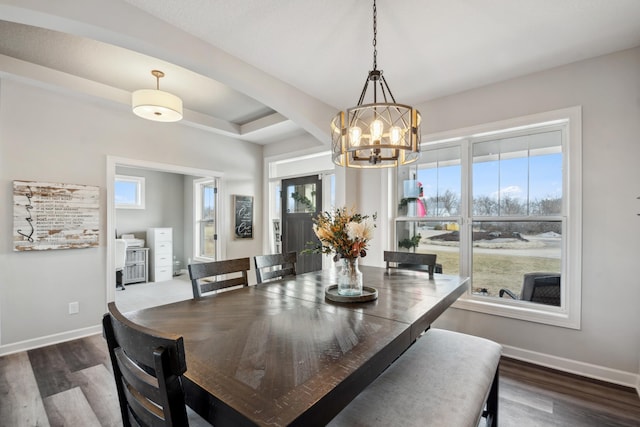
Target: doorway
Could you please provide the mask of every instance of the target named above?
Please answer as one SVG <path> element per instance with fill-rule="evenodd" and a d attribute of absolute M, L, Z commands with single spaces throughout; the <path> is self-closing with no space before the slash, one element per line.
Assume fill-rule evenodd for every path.
<path fill-rule="evenodd" d="M 116 296 L 115 279 L 115 240 L 116 234 L 122 234 L 122 229 L 117 227 L 117 221 L 115 197 L 115 179 L 117 170 L 124 168 L 157 173 L 173 174 L 179 176 L 184 184 L 177 189 L 185 195 L 181 203 L 175 200 L 166 200 L 160 203 L 185 205 L 179 208 L 183 211 L 184 218 L 183 239 L 175 239 L 179 247 L 178 253 L 183 253 L 184 260 L 180 269 L 186 268 L 186 264 L 197 257 L 195 241 L 200 235 L 201 223 L 207 228 L 203 221 L 209 218 L 200 218 L 195 211 L 198 196 L 193 191 L 195 181 L 218 182 L 217 193 L 223 193 L 220 172 L 131 159 L 120 158 L 108 156 L 107 161 L 107 245 L 106 298 L 107 302 L 114 301 Z M 157 220 L 154 213 L 147 208 L 144 212 L 148 218 L 149 226 L 165 226 L 168 220 L 163 217 L 157 225 L 152 222 Z M 220 252 L 219 239 L 216 244 L 216 252 L 220 257 L 225 255 Z M 156 209 L 156 214 L 160 211 L 165 211 L 160 204 Z M 217 239 L 224 238 L 215 232 Z M 219 211 L 220 207 L 213 205 Z M 146 233 L 146 229 L 140 231 Z M 165 194 L 161 190 L 160 194 Z"/>
<path fill-rule="evenodd" d="M 308 176 L 282 180 L 281 200 L 282 214 L 282 248 L 283 254 L 294 250 L 298 255 L 296 269 L 297 273 L 304 273 L 312 271 L 322 270 L 322 254 L 302 254 L 303 249 L 309 249 L 308 242 L 320 243 L 313 231 L 313 219 L 322 210 L 322 181 L 319 175 Z"/>

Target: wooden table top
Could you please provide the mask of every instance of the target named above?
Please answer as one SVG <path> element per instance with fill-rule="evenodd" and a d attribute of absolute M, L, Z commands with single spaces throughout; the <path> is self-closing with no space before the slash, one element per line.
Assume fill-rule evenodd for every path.
<path fill-rule="evenodd" d="M 199 300 L 189 300 L 127 313 L 132 321 L 158 330 L 183 335 L 187 360 L 184 384 L 188 405 L 217 426 L 262 425 L 324 425 L 380 374 L 391 363 L 448 307 L 467 289 L 469 279 L 436 274 L 431 281 L 427 273 L 393 269 L 389 274 L 384 268 L 361 266 L 365 285 L 378 289 L 378 299 L 370 302 L 340 303 L 324 300 L 324 289 L 336 281 L 334 269 L 303 274 L 292 278 L 224 292 Z"/>

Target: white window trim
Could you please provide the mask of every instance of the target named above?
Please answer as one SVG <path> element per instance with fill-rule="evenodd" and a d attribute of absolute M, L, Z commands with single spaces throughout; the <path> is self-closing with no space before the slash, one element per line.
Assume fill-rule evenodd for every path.
<path fill-rule="evenodd" d="M 455 302 L 452 307 L 483 313 L 574 329 L 581 329 L 581 289 L 582 221 L 582 130 L 581 107 L 577 106 L 564 109 L 526 116 L 423 137 L 424 146 L 462 140 L 471 137 L 477 137 L 522 129 L 534 125 L 568 122 L 567 138 L 563 157 L 563 169 L 568 172 L 563 174 L 565 192 L 563 198 L 566 216 L 563 220 L 563 230 L 568 234 L 564 240 L 562 268 L 563 276 L 562 299 L 564 303 L 562 307 L 547 306 L 503 299 L 475 296 L 469 291 Z M 472 256 L 468 242 L 461 242 L 461 268 L 467 271 L 461 271 L 460 275 L 469 276 Z M 463 194 L 469 194 L 469 172 L 463 168 Z M 469 207 L 463 196 L 463 212 L 469 213 Z M 465 219 L 464 225 L 468 234 L 471 224 Z M 463 150 L 462 156 L 470 156 L 470 143 L 469 150 Z"/>
<path fill-rule="evenodd" d="M 216 202 L 216 227 L 218 227 L 220 223 L 220 211 L 219 207 L 220 201 L 220 195 L 219 180 L 214 177 L 208 177 L 204 178 L 196 179 L 193 182 L 193 193 L 194 207 L 193 212 L 194 216 L 193 225 L 193 249 L 194 261 L 201 262 L 211 262 L 217 259 L 214 257 L 207 257 L 199 255 L 200 253 L 200 216 L 202 200 L 200 186 L 207 183 L 212 182 L 216 183 L 217 193 Z M 216 254 L 220 254 L 220 238 L 216 240 Z M 219 237 L 220 237 L 220 233 L 216 233 Z"/>
<path fill-rule="evenodd" d="M 119 181 L 133 183 L 136 185 L 136 200 L 134 204 L 124 203 L 115 203 L 115 209 L 145 209 L 145 178 L 139 176 L 119 175 L 115 175 L 114 186 L 115 190 L 115 183 Z"/>

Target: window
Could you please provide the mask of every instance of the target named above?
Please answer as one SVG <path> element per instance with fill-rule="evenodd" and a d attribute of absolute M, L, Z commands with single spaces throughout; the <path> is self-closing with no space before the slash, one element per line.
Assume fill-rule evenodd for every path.
<path fill-rule="evenodd" d="M 580 119 L 579 107 L 459 131 L 445 141 L 427 143 L 423 148 L 421 161 L 416 165 L 398 169 L 398 211 L 395 230 L 398 250 L 435 253 L 444 274 L 459 274 L 471 277 L 470 293 L 455 306 L 478 311 L 579 329 L 580 313 L 581 228 Z"/>
<path fill-rule="evenodd" d="M 145 178 L 137 176 L 116 175 L 114 187 L 115 207 L 121 209 L 145 209 Z"/>
<path fill-rule="evenodd" d="M 204 259 L 209 260 L 216 259 L 217 239 L 216 223 L 217 199 L 217 187 L 215 179 L 207 178 L 194 180 L 195 206 L 195 229 L 194 238 L 195 248 L 194 252 L 196 259 Z"/>

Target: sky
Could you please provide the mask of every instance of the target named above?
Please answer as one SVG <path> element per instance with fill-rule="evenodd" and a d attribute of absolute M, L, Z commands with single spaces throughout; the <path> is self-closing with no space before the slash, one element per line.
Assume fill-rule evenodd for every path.
<path fill-rule="evenodd" d="M 562 157 L 560 153 L 495 161 L 479 162 L 474 164 L 473 175 L 473 187 L 474 197 L 487 196 L 496 199 L 499 193 L 502 197 L 506 195 L 524 200 L 531 199 L 558 198 L 562 196 Z M 423 185 L 425 198 L 434 197 L 448 189 L 460 195 L 461 181 L 461 169 L 459 165 L 425 169 L 418 169 L 418 179 Z"/>

